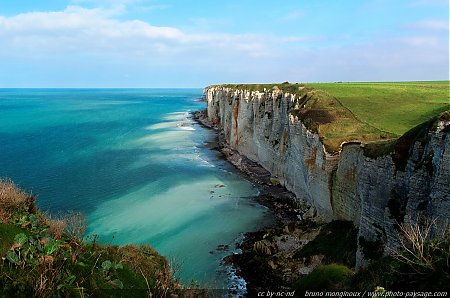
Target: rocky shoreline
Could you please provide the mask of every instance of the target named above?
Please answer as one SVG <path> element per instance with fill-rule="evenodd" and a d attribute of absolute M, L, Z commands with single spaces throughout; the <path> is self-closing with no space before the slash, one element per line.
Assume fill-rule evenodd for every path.
<path fill-rule="evenodd" d="M 316 213 L 315 209 L 305 202 L 297 200 L 294 194 L 279 184 L 276 178 L 271 177 L 270 173 L 257 163 L 252 161 L 229 147 L 222 132 L 219 127 L 209 121 L 206 110 L 192 113 L 193 119 L 202 126 L 216 131 L 216 139 L 205 144 L 205 147 L 222 153 L 224 157 L 240 171 L 246 178 L 259 185 L 260 193 L 255 199 L 258 203 L 267 207 L 274 213 L 275 221 L 273 225 L 258 231 L 247 232 L 240 243 L 237 243 L 236 248 L 243 253 L 229 255 L 224 259 L 225 263 L 232 266 L 238 275 L 246 281 L 248 296 L 254 296 L 258 291 L 277 290 L 285 290 L 290 289 L 293 283 L 303 274 L 308 274 L 321 263 L 323 257 L 315 256 L 298 259 L 294 257 L 295 253 L 318 235 L 322 225 Z M 237 294 L 240 292 L 231 290 L 231 294 Z"/>

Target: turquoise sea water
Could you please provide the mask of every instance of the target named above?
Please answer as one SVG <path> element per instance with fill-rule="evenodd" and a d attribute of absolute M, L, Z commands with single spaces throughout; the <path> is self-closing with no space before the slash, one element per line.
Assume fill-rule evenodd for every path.
<path fill-rule="evenodd" d="M 194 100 L 202 95 L 201 89 L 0 89 L 0 177 L 8 177 L 36 196 L 39 207 L 52 213 L 67 210 L 83 211 L 88 219 L 88 234 L 99 234 L 101 242 L 117 244 L 134 243 L 148 243 L 181 267 L 180 276 L 185 283 L 194 280 L 214 286 L 227 286 L 220 259 L 228 253 L 216 251 L 217 246 L 223 244 L 232 246 L 236 238 L 243 232 L 252 230 L 271 221 L 270 216 L 266 209 L 254 203 L 251 199 L 259 191 L 226 162 L 217 157 L 217 153 L 201 146 L 213 137 L 212 132 L 197 125 L 189 117 L 189 112 L 203 108 L 205 104 Z"/>

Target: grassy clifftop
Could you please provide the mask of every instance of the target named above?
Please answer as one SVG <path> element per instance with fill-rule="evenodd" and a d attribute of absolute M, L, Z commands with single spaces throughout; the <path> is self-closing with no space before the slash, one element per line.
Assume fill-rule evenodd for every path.
<path fill-rule="evenodd" d="M 365 143 L 394 140 L 418 125 L 450 109 L 449 90 L 449 81 L 436 81 L 434 82 L 403 82 L 381 83 L 321 83 L 299 84 L 284 83 L 280 84 L 229 84 L 220 86 L 236 89 L 244 89 L 254 91 L 274 90 L 275 89 L 297 95 L 302 100 L 302 108 L 290 112 L 300 118 L 307 127 L 319 133 L 328 152 L 337 152 L 343 142 L 358 141 Z"/>
<path fill-rule="evenodd" d="M 350 83 L 308 84 L 308 86 L 323 90 L 331 96 L 335 97 L 346 107 L 360 120 L 365 122 L 378 129 L 398 135 L 402 135 L 412 128 L 438 115 L 446 110 L 450 110 L 449 89 L 449 81 L 441 81 L 439 82 L 409 82 L 387 83 Z"/>
<path fill-rule="evenodd" d="M 148 297 L 152 294 L 162 298 L 174 294 L 185 296 L 181 291 L 181 287 L 175 280 L 166 258 L 160 255 L 148 245 L 132 246 L 98 245 L 95 238 L 90 241 L 84 241 L 85 219 L 80 213 L 73 213 L 61 219 L 52 219 L 40 212 L 35 206 L 33 197 L 16 187 L 11 181 L 0 180 L 0 254 L 2 258 L 0 265 L 0 297 L 6 297 L 65 297 L 69 296 L 122 297 Z M 192 290 L 191 294 L 201 294 Z"/>

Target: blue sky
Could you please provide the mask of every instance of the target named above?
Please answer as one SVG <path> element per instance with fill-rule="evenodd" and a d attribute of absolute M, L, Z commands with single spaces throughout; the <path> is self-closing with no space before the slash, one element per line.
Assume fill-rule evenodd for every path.
<path fill-rule="evenodd" d="M 231 0 L 223 1 L 135 0 L 0 0 L 0 87 L 200 87 L 216 83 L 235 83 L 357 81 L 444 80 L 449 79 L 449 0 L 340 0 L 287 0 L 281 1 Z"/>

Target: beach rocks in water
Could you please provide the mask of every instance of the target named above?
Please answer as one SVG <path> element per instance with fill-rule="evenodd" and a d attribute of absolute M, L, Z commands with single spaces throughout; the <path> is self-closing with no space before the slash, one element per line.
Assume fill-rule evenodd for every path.
<path fill-rule="evenodd" d="M 181 123 L 177 123 L 176 126 L 179 127 L 188 127 L 192 125 L 189 123 L 183 122 Z"/>
<path fill-rule="evenodd" d="M 218 245 L 216 249 L 214 250 L 216 251 L 211 251 L 208 253 L 212 254 L 220 252 L 226 252 L 230 250 L 230 246 L 229 245 L 221 244 L 219 245 Z"/>
<path fill-rule="evenodd" d="M 221 244 L 222 245 L 218 245 L 216 249 L 218 251 L 229 251 L 230 248 L 229 245 L 225 245 Z"/>
<path fill-rule="evenodd" d="M 237 246 L 242 250 L 242 254 L 229 256 L 228 261 L 238 268 L 238 272 L 243 276 L 248 283 L 247 287 L 249 295 L 264 289 L 269 281 L 271 285 L 292 285 L 301 275 L 308 274 L 323 262 L 324 256 L 319 254 L 300 258 L 296 257 L 296 253 L 319 234 L 320 228 L 320 224 L 312 222 L 289 222 L 287 225 L 269 228 L 257 232 L 247 233 L 243 241 Z"/>
<path fill-rule="evenodd" d="M 223 261 L 227 264 L 231 264 L 237 269 L 236 274 L 243 277 L 247 283 L 248 296 L 256 295 L 257 291 L 265 289 L 268 285 L 286 285 L 291 284 L 301 275 L 311 271 L 320 264 L 324 256 L 312 256 L 300 259 L 294 257 L 295 253 L 312 239 L 316 237 L 320 230 L 317 224 L 313 223 L 317 213 L 316 209 L 304 200 L 296 198 L 294 194 L 288 191 L 280 184 L 280 180 L 258 164 L 230 148 L 224 139 L 223 134 L 219 133 L 217 142 L 218 148 L 229 161 L 246 175 L 255 183 L 260 185 L 260 195 L 255 198 L 257 202 L 271 209 L 276 219 L 273 226 L 256 232 L 246 233 L 243 241 L 237 245 L 241 253 L 227 256 Z M 214 127 L 214 123 L 209 122 L 205 112 L 194 113 L 194 118 L 205 126 Z M 209 253 L 219 253 L 219 251 L 227 251 L 225 245 L 219 245 L 215 251 Z M 215 185 L 216 192 L 219 192 L 218 188 L 224 187 L 224 185 Z"/>

